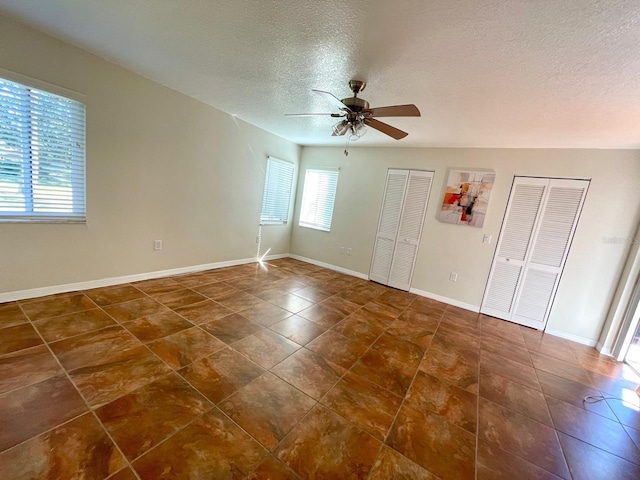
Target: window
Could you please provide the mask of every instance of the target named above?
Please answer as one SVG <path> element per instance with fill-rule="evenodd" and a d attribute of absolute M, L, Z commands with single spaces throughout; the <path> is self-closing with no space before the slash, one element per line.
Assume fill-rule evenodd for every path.
<path fill-rule="evenodd" d="M 260 220 L 260 225 L 286 224 L 288 220 L 292 186 L 294 171 L 294 165 L 270 156 L 267 160 L 267 164 L 263 202 L 262 210 Z"/>
<path fill-rule="evenodd" d="M 312 228 L 326 231 L 330 231 L 334 206 L 338 177 L 338 170 L 307 169 L 306 171 L 302 203 L 299 224 L 300 226 Z"/>
<path fill-rule="evenodd" d="M 85 221 L 85 105 L 75 100 L 0 78 L 0 221 Z"/>

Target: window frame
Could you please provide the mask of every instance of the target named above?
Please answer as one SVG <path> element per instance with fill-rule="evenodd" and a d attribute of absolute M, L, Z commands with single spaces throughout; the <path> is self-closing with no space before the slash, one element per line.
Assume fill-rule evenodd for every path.
<path fill-rule="evenodd" d="M 291 202 L 293 191 L 294 180 L 296 175 L 296 168 L 295 164 L 272 156 L 268 156 L 265 172 L 265 177 L 262 206 L 260 216 L 260 225 L 288 225 L 291 209 Z M 286 211 L 284 215 L 279 215 L 279 219 L 267 219 L 263 218 L 265 211 L 265 207 L 269 203 L 276 203 L 268 201 L 268 197 L 272 191 L 274 195 L 278 195 L 281 185 L 276 185 L 271 188 L 270 181 L 270 173 L 272 168 L 276 165 L 290 167 L 290 181 L 287 189 L 285 184 L 285 190 L 288 190 L 286 202 Z"/>
<path fill-rule="evenodd" d="M 29 199 L 25 199 L 25 207 L 23 211 L 12 212 L 8 210 L 0 210 L 0 223 L 86 223 L 86 124 L 87 96 L 72 90 L 52 84 L 4 69 L 0 68 L 0 79 L 18 84 L 22 87 L 76 102 L 81 109 L 80 119 L 81 123 L 78 129 L 81 142 L 74 147 L 72 157 L 79 157 L 80 161 L 72 160 L 73 175 L 77 175 L 79 180 L 71 179 L 72 188 L 80 188 L 72 194 L 74 198 L 71 212 L 34 212 L 32 206 L 30 211 L 26 205 L 33 204 L 33 193 Z M 34 183 L 32 178 L 25 187 L 28 192 L 33 192 Z M 28 133 L 28 140 L 29 150 L 33 149 L 34 139 L 32 135 Z"/>
<path fill-rule="evenodd" d="M 339 168 L 331 167 L 310 167 L 305 170 L 305 177 L 299 217 L 298 222 L 298 226 L 327 232 L 331 231 L 339 178 Z M 329 180 L 334 187 L 325 192 L 316 191 L 312 193 L 308 183 L 310 178 L 309 173 L 311 172 L 325 174 L 329 174 L 335 176 L 335 180 Z M 308 221 L 308 215 L 312 213 L 307 210 L 311 204 L 316 203 L 316 211 L 318 208 L 319 199 L 318 195 L 323 194 L 330 194 L 324 200 L 324 214 L 320 216 L 329 221 L 324 223 Z M 310 199 L 307 195 L 316 194 L 315 199 Z M 318 216 L 317 210 L 314 216 Z"/>

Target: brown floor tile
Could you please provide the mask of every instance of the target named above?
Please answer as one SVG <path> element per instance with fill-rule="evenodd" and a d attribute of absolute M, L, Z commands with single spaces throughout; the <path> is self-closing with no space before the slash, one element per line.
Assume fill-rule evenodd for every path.
<path fill-rule="evenodd" d="M 633 441 L 629 437 L 620 423 L 582 409 L 552 397 L 547 397 L 550 412 L 557 430 L 625 459 L 640 466 L 640 452 Z"/>
<path fill-rule="evenodd" d="M 209 283 L 212 281 L 206 276 L 201 273 L 192 273 L 190 274 L 180 275 L 171 277 L 171 279 L 179 283 L 185 287 L 190 288 Z"/>
<path fill-rule="evenodd" d="M 487 351 L 482 351 L 480 361 L 480 367 L 482 372 L 489 373 L 503 377 L 527 387 L 541 391 L 535 369 L 518 362 L 514 361 Z"/>
<path fill-rule="evenodd" d="M 353 366 L 351 370 L 354 373 L 363 377 L 392 392 L 397 395 L 401 396 L 405 395 L 418 368 L 420 360 L 408 361 L 403 361 L 374 349 L 369 349 Z"/>
<path fill-rule="evenodd" d="M 71 378 L 91 406 L 96 407 L 114 400 L 119 397 L 145 385 L 170 372 L 170 368 L 154 355 L 150 353 L 146 347 L 142 346 L 124 351 L 119 357 L 117 361 L 107 361 L 101 364 L 79 368 L 70 373 Z"/>
<path fill-rule="evenodd" d="M 640 384 L 636 379 L 632 380 L 623 378 L 614 378 L 599 374 L 595 372 L 588 372 L 592 383 L 588 386 L 594 386 L 602 393 L 623 398 L 625 398 L 630 395 L 632 396 Z"/>
<path fill-rule="evenodd" d="M 563 478 L 569 478 L 569 474 L 555 430 L 521 414 L 505 408 L 484 399 L 480 398 L 478 438 L 493 446 L 509 452 L 519 457 L 530 461 L 538 466 Z"/>
<path fill-rule="evenodd" d="M 138 478 L 129 467 L 126 468 L 121 470 L 114 475 L 110 477 L 109 476 L 109 480 L 138 480 Z"/>
<path fill-rule="evenodd" d="M 424 355 L 425 349 L 413 343 L 385 333 L 378 338 L 371 347 L 403 363 L 418 365 Z"/>
<path fill-rule="evenodd" d="M 99 306 L 105 306 L 141 298 L 146 296 L 144 293 L 128 283 L 122 285 L 118 285 L 87 290 L 83 291 L 83 293 Z"/>
<path fill-rule="evenodd" d="M 307 344 L 307 348 L 319 354 L 325 359 L 348 370 L 368 348 L 368 344 L 344 336 L 329 329 L 323 334 Z"/>
<path fill-rule="evenodd" d="M 205 330 L 220 340 L 227 344 L 231 344 L 240 340 L 252 334 L 259 332 L 265 328 L 258 324 L 246 318 L 236 313 L 208 323 L 200 326 Z"/>
<path fill-rule="evenodd" d="M 418 411 L 403 405 L 385 443 L 390 446 L 432 473 L 443 479 L 460 480 L 473 479 L 475 472 L 475 453 L 476 437 L 469 432 L 449 422 L 441 416 L 425 411 Z"/>
<path fill-rule="evenodd" d="M 0 329 L 17 325 L 26 323 L 29 321 L 17 302 L 10 302 L 6 303 L 0 304 Z"/>
<path fill-rule="evenodd" d="M 333 412 L 321 406 L 316 406 L 285 438 L 274 452 L 277 457 L 303 478 L 332 479 L 345 479 L 350 478 L 365 479 L 372 467 L 381 446 L 380 442 L 351 425 Z"/>
<path fill-rule="evenodd" d="M 379 303 L 391 306 L 403 310 L 407 308 L 414 300 L 417 295 L 397 290 L 388 289 L 375 300 Z"/>
<path fill-rule="evenodd" d="M 388 327 L 385 333 L 413 343 L 426 350 L 430 346 L 436 327 L 437 329 L 438 322 L 434 320 L 433 325 L 413 323 L 401 320 L 401 316 Z"/>
<path fill-rule="evenodd" d="M 9 354 L 0 357 L 0 394 L 25 386 L 46 380 L 62 372 L 62 368 L 44 345 L 40 345 L 32 348 L 22 350 Z"/>
<path fill-rule="evenodd" d="M 324 328 L 330 328 L 340 322 L 346 315 L 321 304 L 317 304 L 298 313 L 298 315 L 319 325 Z"/>
<path fill-rule="evenodd" d="M 76 313 L 60 316 L 38 321 L 33 323 L 36 328 L 47 342 L 52 342 L 107 327 L 118 325 L 113 319 L 102 310 L 97 308 Z"/>
<path fill-rule="evenodd" d="M 220 319 L 233 313 L 231 310 L 212 300 L 205 300 L 200 302 L 194 303 L 188 306 L 178 308 L 174 311 L 196 325 L 199 325 Z"/>
<path fill-rule="evenodd" d="M 235 312 L 239 312 L 248 308 L 257 306 L 262 304 L 265 302 L 259 298 L 242 291 L 238 291 L 218 298 L 216 301 L 226 307 Z"/>
<path fill-rule="evenodd" d="M 460 387 L 472 393 L 478 394 L 479 355 L 474 349 L 460 349 L 454 350 L 438 345 L 432 344 L 426 353 L 419 367 L 421 371 L 436 377 L 446 382 Z"/>
<path fill-rule="evenodd" d="M 71 371 L 81 367 L 100 365 L 111 362 L 116 362 L 127 355 L 126 351 L 142 344 L 122 326 L 117 325 L 55 342 L 50 345 L 51 349 L 65 369 Z"/>
<path fill-rule="evenodd" d="M 74 387 L 64 375 L 58 375 L 42 382 L 9 392 L 0 396 L 0 452 L 73 418 L 88 410 L 85 403 Z"/>
<path fill-rule="evenodd" d="M 82 293 L 73 293 L 59 296 L 43 298 L 21 303 L 22 309 L 32 321 L 41 320 L 47 318 L 74 313 L 89 309 L 96 308 L 96 304 Z"/>
<path fill-rule="evenodd" d="M 526 345 L 520 326 L 514 323 L 480 314 L 480 325 L 482 336 L 488 338 L 501 340 L 505 342 L 509 345 L 515 345 L 526 349 Z"/>
<path fill-rule="evenodd" d="M 354 320 L 358 320 L 366 324 L 377 328 L 386 329 L 396 320 L 395 318 L 390 316 L 379 313 L 376 313 L 369 310 L 365 306 L 357 310 L 346 318 Z"/>
<path fill-rule="evenodd" d="M 511 341 L 491 336 L 487 336 L 483 334 L 481 337 L 481 347 L 482 351 L 488 352 L 528 366 L 533 368 L 533 364 L 528 350 L 524 347 L 511 343 Z"/>
<path fill-rule="evenodd" d="M 374 324 L 372 324 L 360 319 L 356 316 L 348 316 L 331 329 L 345 336 L 362 341 L 364 343 L 371 344 L 384 332 L 384 328 Z"/>
<path fill-rule="evenodd" d="M 192 289 L 201 294 L 211 299 L 216 300 L 217 298 L 221 298 L 238 291 L 239 290 L 225 283 L 219 282 L 211 283 L 194 287 Z"/>
<path fill-rule="evenodd" d="M 434 337 L 434 341 L 437 341 L 447 348 L 468 348 L 470 349 L 479 350 L 481 342 L 480 337 L 477 333 L 466 331 L 447 323 L 444 320 L 439 323 L 438 329 Z"/>
<path fill-rule="evenodd" d="M 154 297 L 155 299 L 164 305 L 174 310 L 207 300 L 206 297 L 190 289 L 183 289 L 161 294 Z"/>
<path fill-rule="evenodd" d="M 416 296 L 416 297 L 409 307 L 410 310 L 418 310 L 430 315 L 440 318 L 446 309 L 447 305 L 446 303 L 441 302 L 426 297 Z"/>
<path fill-rule="evenodd" d="M 476 433 L 478 397 L 474 394 L 455 386 L 446 383 L 419 370 L 405 400 L 406 406 L 418 411 L 426 410 L 438 414 L 452 423 L 465 429 L 472 433 Z"/>
<path fill-rule="evenodd" d="M 153 480 L 173 478 L 242 479 L 259 466 L 266 454 L 264 449 L 218 410 L 214 408 L 167 440 L 134 462 L 133 466 L 142 480 Z"/>
<path fill-rule="evenodd" d="M 249 289 L 246 291 L 264 301 L 270 302 L 275 299 L 287 294 L 290 293 L 289 289 L 283 286 L 277 286 L 271 282 L 266 282 L 258 286 Z"/>
<path fill-rule="evenodd" d="M 625 425 L 636 429 L 640 429 L 640 397 L 636 396 L 637 397 L 629 397 L 628 400 L 612 399 L 607 398 L 606 402 L 613 411 L 619 422 Z"/>
<path fill-rule="evenodd" d="M 326 330 L 314 323 L 296 315 L 294 315 L 285 319 L 270 326 L 270 329 L 300 345 L 305 345 L 317 337 Z"/>
<path fill-rule="evenodd" d="M 226 346 L 222 341 L 205 332 L 196 326 L 192 328 L 176 333 L 155 341 L 148 344 L 149 348 L 175 370 L 179 369 L 201 358 L 205 357 Z"/>
<path fill-rule="evenodd" d="M 192 385 L 213 402 L 217 403 L 234 393 L 239 389 L 264 373 L 263 369 L 232 349 L 226 348 L 208 357 L 201 359 L 182 369 L 178 372 Z"/>
<path fill-rule="evenodd" d="M 126 465 L 125 461 L 96 419 L 92 414 L 88 413 L 28 441 L 0 455 L 0 477 L 7 480 L 14 479 L 102 479 L 117 471 Z"/>
<path fill-rule="evenodd" d="M 605 479 L 628 480 L 637 480 L 640 476 L 640 466 L 629 462 L 617 456 L 608 453 L 602 450 L 563 433 L 559 433 L 559 437 L 574 479 L 585 480 L 598 480 Z"/>
<path fill-rule="evenodd" d="M 509 409 L 523 414 L 543 424 L 553 427 L 553 423 L 547 407 L 544 395 L 539 391 L 495 374 L 485 371 L 481 369 L 480 380 L 480 396 Z"/>
<path fill-rule="evenodd" d="M 387 304 L 381 303 L 376 299 L 364 305 L 362 308 L 369 313 L 381 318 L 386 318 L 390 320 L 397 318 L 404 310 L 404 308 L 394 306 L 393 304 Z"/>
<path fill-rule="evenodd" d="M 557 480 L 561 478 L 521 458 L 515 456 L 491 444 L 479 440 L 477 452 L 477 480 Z"/>
<path fill-rule="evenodd" d="M 616 416 L 605 401 L 589 402 L 584 402 L 583 399 L 588 396 L 600 396 L 601 394 L 597 389 L 588 387 L 580 383 L 556 376 L 540 370 L 537 374 L 542 390 L 545 395 L 557 398 L 573 405 L 614 420 L 616 420 Z"/>
<path fill-rule="evenodd" d="M 26 323 L 0 329 L 0 355 L 6 354 L 39 345 L 44 343 L 31 324 Z"/>
<path fill-rule="evenodd" d="M 313 302 L 307 300 L 301 297 L 297 296 L 292 293 L 287 293 L 287 294 L 271 299 L 270 302 L 288 311 L 293 313 L 297 313 L 312 306 Z"/>
<path fill-rule="evenodd" d="M 207 400 L 177 375 L 171 374 L 153 382 L 97 409 L 96 413 L 122 451 L 129 460 L 133 460 L 162 441 L 175 431 L 212 407 Z"/>
<path fill-rule="evenodd" d="M 167 307 L 153 299 L 148 297 L 143 298 L 104 307 L 104 309 L 112 318 L 121 323 L 156 314 L 170 311 Z"/>
<path fill-rule="evenodd" d="M 320 355 L 305 348 L 302 348 L 271 369 L 271 371 L 286 381 L 313 398 L 317 400 L 321 399 L 336 383 L 346 371 L 341 367 L 327 361 Z"/>
<path fill-rule="evenodd" d="M 181 284 L 170 278 L 160 278 L 156 279 L 153 279 L 136 282 L 132 284 L 135 287 L 148 295 L 155 296 L 174 291 L 180 290 L 184 288 Z"/>
<path fill-rule="evenodd" d="M 245 338 L 237 342 L 233 345 L 234 349 L 250 358 L 253 361 L 264 368 L 269 369 L 286 358 L 301 347 L 297 344 L 277 334 L 267 330 L 263 330 Z"/>
<path fill-rule="evenodd" d="M 368 480 L 437 480 L 438 478 L 412 461 L 401 455 L 396 451 L 384 445 L 369 475 Z"/>
<path fill-rule="evenodd" d="M 284 436 L 300 421 L 315 404 L 314 400 L 276 376 L 267 372 L 239 390 L 234 394 L 219 404 L 220 409 L 269 450 L 273 450 Z"/>
<path fill-rule="evenodd" d="M 358 304 L 337 296 L 333 296 L 320 303 L 320 305 L 330 308 L 340 313 L 345 316 L 350 314 L 354 312 L 362 306 Z"/>
<path fill-rule="evenodd" d="M 257 306 L 246 309 L 241 312 L 243 316 L 255 322 L 268 327 L 292 315 L 290 312 L 274 305 L 268 303 L 264 303 Z"/>
<path fill-rule="evenodd" d="M 193 327 L 193 324 L 174 312 L 167 312 L 142 318 L 121 324 L 125 328 L 141 341 L 146 343 L 181 331 Z"/>
<path fill-rule="evenodd" d="M 631 427 L 629 427 L 623 424 L 624 429 L 625 429 L 629 436 L 636 445 L 639 450 L 640 448 L 640 430 L 635 429 Z"/>
<path fill-rule="evenodd" d="M 402 403 L 402 398 L 352 373 L 347 373 L 326 395 L 320 403 L 331 409 L 358 427 L 380 440 L 384 439 Z"/>
<path fill-rule="evenodd" d="M 536 369 L 544 371 L 548 373 L 581 383 L 586 386 L 592 387 L 594 386 L 590 375 L 582 367 L 564 362 L 552 357 L 535 352 L 531 352 L 531 357 Z"/>
<path fill-rule="evenodd" d="M 292 294 L 307 300 L 311 302 L 321 302 L 333 295 L 314 287 L 309 286 L 296 291 Z"/>
<path fill-rule="evenodd" d="M 268 456 L 252 474 L 246 480 L 299 480 L 298 476 L 281 462 L 276 459 L 272 456 Z"/>

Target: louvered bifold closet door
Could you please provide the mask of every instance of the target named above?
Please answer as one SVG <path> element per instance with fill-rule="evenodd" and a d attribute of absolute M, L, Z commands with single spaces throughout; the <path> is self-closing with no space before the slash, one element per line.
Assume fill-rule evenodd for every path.
<path fill-rule="evenodd" d="M 569 249 L 588 187 L 589 181 L 552 179 L 549 183 L 547 194 L 533 238 L 532 243 L 523 274 L 522 286 L 519 290 L 511 320 L 520 324 L 539 329 L 544 329 Z"/>
<path fill-rule="evenodd" d="M 503 226 L 498 243 L 481 310 L 482 313 L 506 320 L 511 320 L 516 293 L 519 285 L 530 243 L 548 183 L 548 179 L 516 178 L 513 184 Z"/>
<path fill-rule="evenodd" d="M 406 188 L 409 175 L 409 170 L 398 170 L 390 169 L 387 175 L 387 179 L 385 187 L 385 193 L 375 242 L 373 255 L 369 278 L 374 281 L 384 284 L 388 283 L 390 270 L 394 252 L 399 223 L 401 216 Z"/>
<path fill-rule="evenodd" d="M 410 171 L 397 238 L 396 246 L 391 266 L 388 285 L 403 290 L 409 290 L 424 222 L 433 176 L 433 172 L 419 171 Z"/>

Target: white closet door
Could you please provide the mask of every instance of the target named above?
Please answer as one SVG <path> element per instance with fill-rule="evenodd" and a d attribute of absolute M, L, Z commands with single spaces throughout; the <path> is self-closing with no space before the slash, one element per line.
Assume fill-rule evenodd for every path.
<path fill-rule="evenodd" d="M 579 214 L 583 204 L 589 182 L 573 180 L 551 180 L 532 244 L 531 253 L 528 258 L 523 274 L 522 285 L 516 303 L 512 321 L 538 329 L 544 329 L 553 299 L 575 230 Z"/>
<path fill-rule="evenodd" d="M 483 313 L 538 329 L 544 329 L 576 226 L 589 183 L 588 181 L 516 177 L 513 186 L 481 309 Z"/>
<path fill-rule="evenodd" d="M 512 311 L 518 285 L 519 285 L 527 253 L 538 215 L 548 183 L 548 179 L 515 178 L 507 208 L 503 228 L 498 242 L 493 264 L 489 277 L 487 289 L 481 310 L 482 313 L 506 320 L 511 320 Z"/>
<path fill-rule="evenodd" d="M 369 276 L 371 280 L 384 284 L 388 284 L 389 277 L 402 210 L 407 182 L 409 177 L 409 170 L 398 170 L 390 169 L 388 172 L 381 214 L 375 241 L 373 258 Z"/>
<path fill-rule="evenodd" d="M 417 171 L 411 171 L 409 176 L 396 244 L 392 262 L 388 285 L 403 290 L 409 290 L 424 222 L 425 215 L 432 183 L 433 172 Z"/>

